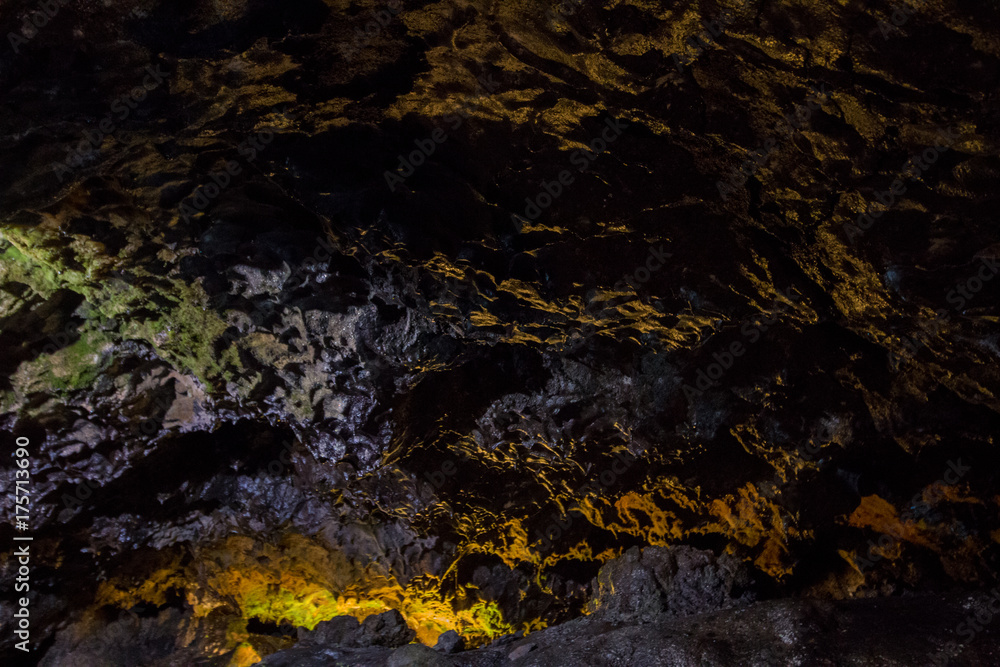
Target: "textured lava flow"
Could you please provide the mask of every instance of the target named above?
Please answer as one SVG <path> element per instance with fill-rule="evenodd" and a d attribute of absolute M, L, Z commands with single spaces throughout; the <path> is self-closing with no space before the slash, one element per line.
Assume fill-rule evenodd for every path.
<path fill-rule="evenodd" d="M 44 26 L 0 55 L 0 428 L 33 441 L 34 632 L 51 665 L 80 654 L 125 611 L 159 622 L 149 655 L 182 664 L 210 658 L 247 665 L 294 643 L 294 627 L 397 609 L 425 644 L 454 628 L 474 647 L 514 631 L 534 631 L 585 612 L 600 567 L 635 546 L 687 545 L 733 555 L 751 570 L 756 596 L 839 599 L 994 586 L 1000 535 L 997 472 L 1000 236 L 997 231 L 999 9 L 992 3 L 925 2 L 903 22 L 881 3 L 570 1 L 557 7 L 531 2 L 214 1 L 68 3 Z M 0 9 L 3 34 L 18 32 L 37 5 L 17 0 Z"/>

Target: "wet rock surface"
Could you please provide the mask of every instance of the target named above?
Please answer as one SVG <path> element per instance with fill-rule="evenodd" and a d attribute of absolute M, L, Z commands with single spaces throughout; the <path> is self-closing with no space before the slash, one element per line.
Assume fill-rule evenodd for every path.
<path fill-rule="evenodd" d="M 964 604 L 996 586 L 1000 511 L 995 451 L 998 428 L 998 80 L 1000 9 L 994 3 L 927 2 L 903 20 L 878 3 L 606 2 L 602 3 L 444 2 L 72 2 L 32 31 L 38 3 L 11 0 L 0 11 L 6 43 L 0 58 L 0 422 L 5 457 L 19 437 L 30 441 L 33 664 L 328 664 L 836 664 L 910 664 L 953 640 L 962 646 L 952 664 L 996 664 L 991 625 L 966 636 Z M 432 653 L 402 643 L 431 644 L 453 629 L 470 650 Z M 5 550 L 0 584 L 13 589 L 17 561 Z M 17 467 L 5 460 L 0 477 L 12 489 Z M 0 619 L 9 628 L 15 602 L 3 598 Z M 0 496 L 5 516 L 14 516 L 14 492 Z M 5 632 L 0 652 L 23 659 Z"/>

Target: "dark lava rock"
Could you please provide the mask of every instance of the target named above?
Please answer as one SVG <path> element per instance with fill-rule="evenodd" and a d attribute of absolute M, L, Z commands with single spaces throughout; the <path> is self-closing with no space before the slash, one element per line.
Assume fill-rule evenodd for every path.
<path fill-rule="evenodd" d="M 727 554 L 717 557 L 710 551 L 703 551 L 682 545 L 674 548 L 650 547 L 629 549 L 622 558 L 611 561 L 600 570 L 595 587 L 596 595 L 590 604 L 597 616 L 611 623 L 643 623 L 658 620 L 664 616 L 685 616 L 712 611 L 747 603 L 753 600 L 753 594 L 745 590 L 751 583 L 745 565 L 740 561 Z"/>
<path fill-rule="evenodd" d="M 397 647 L 408 643 L 414 639 L 416 634 L 412 629 L 408 627 L 402 615 L 396 610 L 391 610 L 380 614 L 369 616 L 362 622 L 358 642 L 361 646 L 374 646 Z"/>
<path fill-rule="evenodd" d="M 456 664 L 453 660 L 430 648 L 421 644 L 412 644 L 396 649 L 388 659 L 387 667 L 451 667 Z"/>
<path fill-rule="evenodd" d="M 983 613 L 988 603 L 983 596 L 925 596 L 844 601 L 796 600 L 771 600 L 713 612 L 673 618 L 665 616 L 643 624 L 610 623 L 597 617 L 585 617 L 543 630 L 512 644 L 485 647 L 447 657 L 448 662 L 404 662 L 413 659 L 446 658 L 425 647 L 409 646 L 394 653 L 333 652 L 327 649 L 296 649 L 276 653 L 261 663 L 270 666 L 291 667 L 293 655 L 302 665 L 320 665 L 321 656 L 346 660 L 345 664 L 379 667 L 390 665 L 398 653 L 402 664 L 452 664 L 456 667 L 499 667 L 506 664 L 522 667 L 619 667 L 627 666 L 730 667 L 737 665 L 783 667 L 856 665 L 860 667 L 910 667 L 914 665 L 952 665 L 956 667 L 992 667 L 1000 656 L 1000 629 L 987 623 L 974 632 L 968 618 Z"/>
<path fill-rule="evenodd" d="M 314 645 L 328 647 L 362 648 L 375 646 L 394 647 L 405 645 L 414 639 L 416 633 L 406 623 L 401 614 L 394 609 L 380 614 L 368 616 L 361 624 L 354 616 L 340 616 L 320 623 L 311 631 L 302 628 L 298 628 L 298 640 L 303 645 Z"/>
<path fill-rule="evenodd" d="M 457 632 L 450 630 L 440 635 L 434 647 L 434 649 L 447 654 L 455 653 L 464 649 L 464 639 Z"/>
<path fill-rule="evenodd" d="M 953 659 L 947 664 L 986 667 L 1000 655 L 1000 631 L 989 627 L 976 637 L 976 647 L 963 657 L 963 648 L 955 640 L 955 630 L 969 612 L 964 608 L 970 598 L 921 597 L 833 602 L 806 600 L 763 601 L 746 607 L 638 625 L 610 625 L 589 617 L 531 635 L 530 642 L 537 646 L 514 663 L 524 667 L 558 667 L 576 665 L 592 667 L 614 667 L 622 665 L 675 665 L 687 667 L 728 667 L 734 665 L 758 665 L 770 667 L 858 665 L 863 666 L 887 665 L 898 666 L 941 664 L 949 653 Z"/>
<path fill-rule="evenodd" d="M 299 627 L 297 633 L 300 644 L 307 645 L 311 644 L 316 645 L 331 646 L 336 645 L 357 646 L 361 638 L 361 623 L 355 616 L 339 616 L 332 619 L 318 623 L 312 631 Z"/>
<path fill-rule="evenodd" d="M 256 0 L 2 0 L 0 33 L 0 488 L 30 479 L 32 644 L 38 652 L 19 657 L 11 632 L 0 633 L 0 662 L 197 665 L 258 660 L 383 666 L 399 646 L 456 628 L 473 649 L 439 658 L 542 664 L 921 664 L 928 651 L 956 641 L 954 664 L 997 664 L 990 625 L 963 626 L 967 597 L 1000 581 L 1000 338 L 1000 188 L 1000 4 L 994 1 L 913 2 L 908 16 L 887 2 L 713 1 L 561 2 Z M 401 610 L 356 624 L 342 619 L 293 640 L 287 626 L 371 608 Z M 13 545 L 16 493 L 0 494 L 0 542 Z M 9 549 L 0 554 L 0 590 L 13 590 L 19 565 Z M 0 623 L 9 628 L 17 601 L 2 597 Z M 10 453 L 29 442 L 23 465 Z"/>

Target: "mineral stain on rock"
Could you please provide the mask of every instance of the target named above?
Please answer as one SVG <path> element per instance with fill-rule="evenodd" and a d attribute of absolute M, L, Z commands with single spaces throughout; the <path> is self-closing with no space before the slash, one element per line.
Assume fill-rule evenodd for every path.
<path fill-rule="evenodd" d="M 0 9 L 0 437 L 5 455 L 19 437 L 31 440 L 31 652 L 0 635 L 4 663 L 60 665 L 589 665 L 996 664 L 1000 645 L 992 621 L 1000 526 L 995 440 L 1000 431 L 996 201 L 1000 8 L 990 3 L 695 2 L 320 1 L 50 3 L 12 0 Z M 13 591 L 18 560 L 3 549 L 1 581 Z M 9 628 L 19 601 L 0 599 L 0 617 Z M 10 457 L 0 467 L 10 489 L 18 469 Z M 5 521 L 0 532 L 6 545 L 19 532 Z M 13 490 L 0 503 L 14 517 Z"/>

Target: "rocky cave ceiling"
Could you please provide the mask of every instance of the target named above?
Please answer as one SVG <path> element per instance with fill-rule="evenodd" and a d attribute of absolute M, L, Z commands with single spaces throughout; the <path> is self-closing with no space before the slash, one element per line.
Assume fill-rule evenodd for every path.
<path fill-rule="evenodd" d="M 4 0 L 0 19 L 0 427 L 3 445 L 3 590 L 15 591 L 18 546 L 30 544 L 30 653 L 17 649 L 17 593 L 0 601 L 4 664 L 87 665 L 829 665 L 1000 664 L 1000 630 L 965 618 L 999 582 L 1000 494 L 997 475 L 1000 233 L 998 229 L 1000 4 L 983 0 L 755 0 L 377 1 Z M 29 528 L 16 528 L 19 470 L 28 470 Z M 468 651 L 429 650 L 447 630 L 459 634 Z"/>

